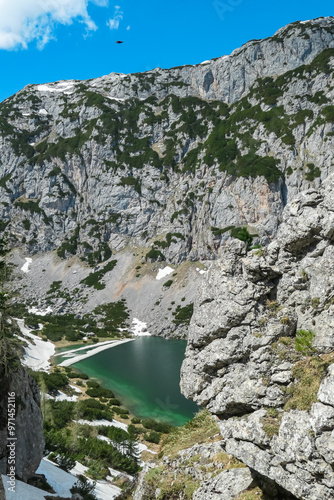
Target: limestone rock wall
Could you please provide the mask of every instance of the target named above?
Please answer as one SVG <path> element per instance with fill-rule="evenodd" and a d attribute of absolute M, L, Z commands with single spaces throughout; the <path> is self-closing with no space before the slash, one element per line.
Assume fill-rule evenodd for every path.
<path fill-rule="evenodd" d="M 332 175 L 320 189 L 311 189 L 301 193 L 286 206 L 276 240 L 267 247 L 247 252 L 242 242 L 230 244 L 221 260 L 213 263 L 207 279 L 199 290 L 190 327 L 190 336 L 181 375 L 181 389 L 185 396 L 208 408 L 218 422 L 227 452 L 232 454 L 264 478 L 268 478 L 299 499 L 331 499 L 334 493 L 333 453 L 334 418 L 334 338 L 333 329 L 334 309 L 333 248 L 334 208 L 333 201 L 334 179 Z"/>
<path fill-rule="evenodd" d="M 7 409 L 8 393 L 15 392 L 16 408 L 15 424 L 16 448 L 16 462 L 15 464 L 17 477 L 25 481 L 34 474 L 40 463 L 43 456 L 44 446 L 43 421 L 40 405 L 40 394 L 39 389 L 35 381 L 30 377 L 25 369 L 21 367 L 17 370 L 12 372 L 9 379 L 0 373 L 0 441 L 0 465 L 2 474 L 6 474 L 8 436 L 7 429 L 8 418 Z"/>

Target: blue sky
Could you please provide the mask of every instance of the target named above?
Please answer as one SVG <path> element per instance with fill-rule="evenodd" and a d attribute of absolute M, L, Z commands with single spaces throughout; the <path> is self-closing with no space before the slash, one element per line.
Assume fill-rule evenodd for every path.
<path fill-rule="evenodd" d="M 273 3 L 263 0 L 171 0 L 165 1 L 111 0 L 43 0 L 43 8 L 40 0 L 12 0 L 0 3 L 0 66 L 2 70 L 0 85 L 0 101 L 19 90 L 29 83 L 41 83 L 63 79 L 86 79 L 114 72 L 128 73 L 148 70 L 158 66 L 163 68 L 187 64 L 193 64 L 229 53 L 250 39 L 260 39 L 271 35 L 278 29 L 290 22 L 334 14 L 332 0 L 302 1 L 283 0 Z M 125 40 L 122 45 L 115 44 L 115 40 Z"/>

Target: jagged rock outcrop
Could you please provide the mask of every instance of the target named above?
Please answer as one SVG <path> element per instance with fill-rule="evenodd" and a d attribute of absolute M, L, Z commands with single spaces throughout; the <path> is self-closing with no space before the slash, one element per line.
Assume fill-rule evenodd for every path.
<path fill-rule="evenodd" d="M 8 393 L 15 393 L 15 403 L 16 409 L 14 434 L 16 438 L 15 468 L 16 476 L 26 482 L 36 471 L 43 456 L 44 448 L 43 420 L 40 405 L 40 393 L 37 384 L 22 366 L 15 370 L 11 371 L 10 376 L 5 376 L 1 367 L 0 370 L 0 469 L 2 474 L 6 474 L 8 447 L 7 448 L 9 435 L 7 427 L 8 423 Z"/>
<path fill-rule="evenodd" d="M 220 441 L 212 443 L 198 444 L 179 452 L 177 457 L 166 456 L 159 462 L 147 462 L 142 469 L 133 497 L 134 500 L 146 500 L 150 498 L 158 498 L 159 494 L 164 494 L 166 498 L 171 495 L 175 498 L 183 499 L 191 496 L 195 500 L 231 500 L 237 497 L 242 492 L 254 486 L 256 482 L 252 476 L 250 470 L 225 453 Z"/>
<path fill-rule="evenodd" d="M 265 248 L 246 252 L 246 245 L 240 242 L 227 245 L 221 260 L 213 264 L 196 298 L 185 361 L 182 367 L 181 389 L 185 396 L 208 408 L 217 419 L 227 452 L 235 456 L 261 476 L 271 480 L 299 499 L 331 499 L 334 494 L 333 451 L 334 419 L 334 339 L 333 330 L 334 312 L 333 247 L 334 227 L 334 177 L 330 176 L 319 189 L 310 189 L 299 194 L 284 210 L 282 223 L 277 234 L 277 239 Z"/>
<path fill-rule="evenodd" d="M 155 257 L 178 263 L 187 259 L 215 259 L 228 234 L 228 226 L 248 226 L 266 244 L 277 231 L 284 205 L 303 189 L 318 185 L 328 176 L 333 160 L 333 89 L 334 17 L 289 24 L 267 40 L 251 41 L 230 55 L 198 65 L 127 75 L 113 74 L 85 82 L 73 81 L 29 86 L 0 105 L 0 200 L 2 208 L 2 227 L 13 246 L 22 246 L 29 254 L 57 249 L 60 256 L 67 257 L 76 254 L 94 265 L 128 245 L 138 245 L 155 249 Z"/>

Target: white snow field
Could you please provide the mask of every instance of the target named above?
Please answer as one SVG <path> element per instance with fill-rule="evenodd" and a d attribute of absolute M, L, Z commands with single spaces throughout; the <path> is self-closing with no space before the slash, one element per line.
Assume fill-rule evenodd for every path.
<path fill-rule="evenodd" d="M 160 268 L 156 277 L 156 280 L 160 280 L 162 279 L 173 272 L 175 270 L 168 266 L 164 267 L 166 268 L 161 269 Z"/>
<path fill-rule="evenodd" d="M 30 368 L 35 371 L 43 370 L 44 371 L 49 371 L 50 367 L 50 363 L 49 360 L 53 355 L 55 351 L 55 346 L 49 341 L 44 341 L 39 337 L 31 333 L 31 331 L 24 324 L 24 319 L 16 319 L 21 332 L 24 336 L 29 338 L 32 342 L 28 341 L 22 337 L 19 338 L 26 341 L 28 345 L 25 348 L 25 355 L 22 364 Z"/>
<path fill-rule="evenodd" d="M 29 267 L 32 262 L 32 259 L 30 258 L 25 258 L 26 262 L 25 263 L 21 268 L 21 269 L 24 273 L 28 273 L 30 271 Z"/>
<path fill-rule="evenodd" d="M 132 322 L 131 329 L 130 328 L 131 333 L 135 336 L 151 336 L 151 335 L 147 330 L 147 324 L 144 322 L 143 322 L 136 318 L 134 318 Z"/>
<path fill-rule="evenodd" d="M 64 471 L 47 459 L 43 458 L 36 472 L 39 474 L 44 474 L 48 482 L 56 492 L 52 494 L 29 485 L 19 480 L 15 480 L 15 492 L 9 491 L 7 486 L 8 476 L 2 476 L 2 480 L 5 488 L 5 500 L 45 500 L 45 496 L 58 496 L 71 498 L 70 490 L 77 480 L 76 474 L 83 474 L 88 468 L 77 462 L 74 468 L 70 473 Z M 121 489 L 111 484 L 108 480 L 113 480 L 113 476 L 107 476 L 107 480 L 97 481 L 94 492 L 98 500 L 113 500 L 120 494 Z M 121 473 L 116 471 L 115 477 Z"/>

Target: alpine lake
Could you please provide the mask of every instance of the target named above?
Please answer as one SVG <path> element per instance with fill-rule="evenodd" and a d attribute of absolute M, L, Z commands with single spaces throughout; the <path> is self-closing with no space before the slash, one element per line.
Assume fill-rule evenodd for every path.
<path fill-rule="evenodd" d="M 144 418 L 151 418 L 178 426 L 182 425 L 189 421 L 199 409 L 196 404 L 188 400 L 181 394 L 179 385 L 181 364 L 184 358 L 186 346 L 186 341 L 172 339 L 166 340 L 162 338 L 150 336 L 136 337 L 134 340 L 105 350 L 73 364 L 72 368 L 86 373 L 89 377 L 97 379 L 102 386 L 113 391 L 115 395 L 130 412 L 137 417 Z M 68 351 L 70 348 L 58 348 L 56 354 L 60 354 L 55 358 L 59 364 L 66 358 L 61 356 L 61 352 Z M 83 346 L 81 345 L 71 347 L 75 349 Z M 83 354 L 83 350 L 77 354 Z"/>

